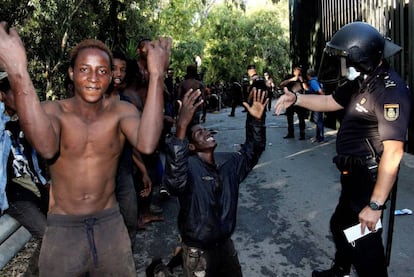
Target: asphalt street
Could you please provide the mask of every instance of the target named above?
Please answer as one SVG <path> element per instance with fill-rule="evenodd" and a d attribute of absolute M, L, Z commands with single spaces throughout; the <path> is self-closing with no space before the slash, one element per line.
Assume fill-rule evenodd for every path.
<path fill-rule="evenodd" d="M 270 110 L 266 118 L 267 132 L 267 146 L 256 167 L 244 181 L 240 189 L 237 225 L 233 238 L 238 251 L 243 273 L 246 277 L 273 276 L 310 276 L 313 269 L 324 269 L 330 267 L 334 253 L 334 247 L 329 230 L 329 220 L 337 202 L 340 187 L 339 180 L 339 173 L 332 161 L 335 154 L 336 130 L 325 129 L 327 141 L 323 143 L 312 143 L 310 139 L 315 135 L 314 124 L 307 121 L 306 140 L 298 141 L 299 131 L 295 121 L 296 139 L 282 139 L 287 131 L 286 116 L 273 116 Z M 178 208 L 176 199 L 172 197 L 161 203 L 165 221 L 150 223 L 145 230 L 138 233 L 135 258 L 139 276 L 145 276 L 145 267 L 156 257 L 161 257 L 165 263 L 171 257 L 175 247 L 179 244 L 176 222 Z M 395 218 L 391 260 L 389 268 L 389 277 L 403 277 L 414 276 L 414 246 L 413 242 L 414 215 L 400 215 Z M 234 151 L 245 138 L 244 124 L 246 114 L 241 112 L 242 108 L 238 106 L 235 117 L 228 117 L 230 109 L 223 109 L 219 112 L 207 114 L 205 127 L 217 131 L 216 138 L 219 144 L 217 151 Z M 396 209 L 414 209 L 414 184 L 413 179 L 414 157 L 405 153 L 401 166 Z M 180 276 L 179 268 L 175 276 Z M 388 225 L 384 222 L 384 229 Z"/>

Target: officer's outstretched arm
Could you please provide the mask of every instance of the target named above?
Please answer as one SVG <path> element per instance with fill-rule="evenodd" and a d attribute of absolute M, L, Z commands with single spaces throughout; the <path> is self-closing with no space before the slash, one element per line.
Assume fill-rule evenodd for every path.
<path fill-rule="evenodd" d="M 285 87 L 284 89 L 284 93 L 278 100 L 275 105 L 275 114 L 279 115 L 279 114 L 283 113 L 286 109 L 292 105 L 300 106 L 313 111 L 322 112 L 330 112 L 339 110 L 344 108 L 335 101 L 332 95 L 320 95 L 304 94 L 294 93 L 290 91 Z"/>

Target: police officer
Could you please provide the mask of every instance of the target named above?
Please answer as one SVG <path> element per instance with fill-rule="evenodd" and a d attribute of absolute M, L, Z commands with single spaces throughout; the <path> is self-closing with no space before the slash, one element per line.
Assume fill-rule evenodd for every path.
<path fill-rule="evenodd" d="M 287 139 L 294 138 L 294 113 L 296 112 L 298 117 L 300 134 L 299 140 L 305 140 L 305 131 L 306 125 L 305 120 L 307 112 L 304 108 L 297 106 L 291 106 L 287 108 L 285 113 L 287 118 L 288 128 L 288 133 L 282 138 Z M 290 74 L 286 76 L 279 86 L 282 87 L 287 87 L 290 91 L 300 93 L 304 93 L 304 86 L 303 88 L 304 81 L 301 75 L 302 70 L 301 66 L 295 66 L 293 70 L 293 74 Z"/>
<path fill-rule="evenodd" d="M 339 76 L 337 90 L 331 95 L 307 95 L 295 94 L 285 89 L 285 93 L 276 104 L 275 110 L 277 114 L 287 106 L 294 104 L 316 111 L 333 111 L 344 109 L 344 116 L 337 135 L 337 156 L 334 161 L 341 172 L 341 193 L 338 204 L 330 222 L 332 233 L 336 248 L 335 260 L 332 268 L 324 271 L 313 271 L 312 276 L 349 276 L 351 265 L 354 266 L 359 276 L 387 276 L 387 267 L 381 235 L 381 229 L 377 230 L 376 225 L 380 219 L 391 190 L 396 184 L 400 164 L 403 154 L 411 106 L 410 92 L 402 79 L 389 65 L 384 59 L 397 53 L 401 48 L 383 37 L 377 30 L 367 23 L 355 22 L 346 25 L 339 30 L 326 45 L 321 66 L 320 80 L 332 80 L 334 76 Z M 351 243 L 347 242 L 342 230 L 361 222 L 361 233 L 367 227 L 372 233 Z M 322 72 L 327 69 L 337 68 L 336 72 Z"/>

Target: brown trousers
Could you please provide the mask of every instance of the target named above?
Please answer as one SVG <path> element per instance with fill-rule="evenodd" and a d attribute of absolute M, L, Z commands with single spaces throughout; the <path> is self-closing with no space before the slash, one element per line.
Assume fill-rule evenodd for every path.
<path fill-rule="evenodd" d="M 107 209 L 93 215 L 83 216 L 63 215 L 49 214 L 47 220 L 47 225 L 42 244 L 39 261 L 39 266 L 40 276 L 54 277 L 93 276 L 136 276 L 135 264 L 133 259 L 130 240 L 118 206 L 113 208 Z"/>

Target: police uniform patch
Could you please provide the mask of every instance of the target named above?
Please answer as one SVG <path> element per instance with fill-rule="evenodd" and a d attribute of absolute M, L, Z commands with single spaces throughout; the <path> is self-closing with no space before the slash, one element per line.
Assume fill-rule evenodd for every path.
<path fill-rule="evenodd" d="M 389 75 L 386 75 L 384 78 L 384 82 L 385 88 L 394 87 L 396 86 L 396 84 L 394 80 L 391 80 Z"/>
<path fill-rule="evenodd" d="M 399 104 L 384 104 L 384 118 L 388 121 L 395 121 L 399 116 Z"/>
<path fill-rule="evenodd" d="M 366 103 L 367 99 L 364 97 L 360 100 L 360 104 L 363 105 Z"/>

